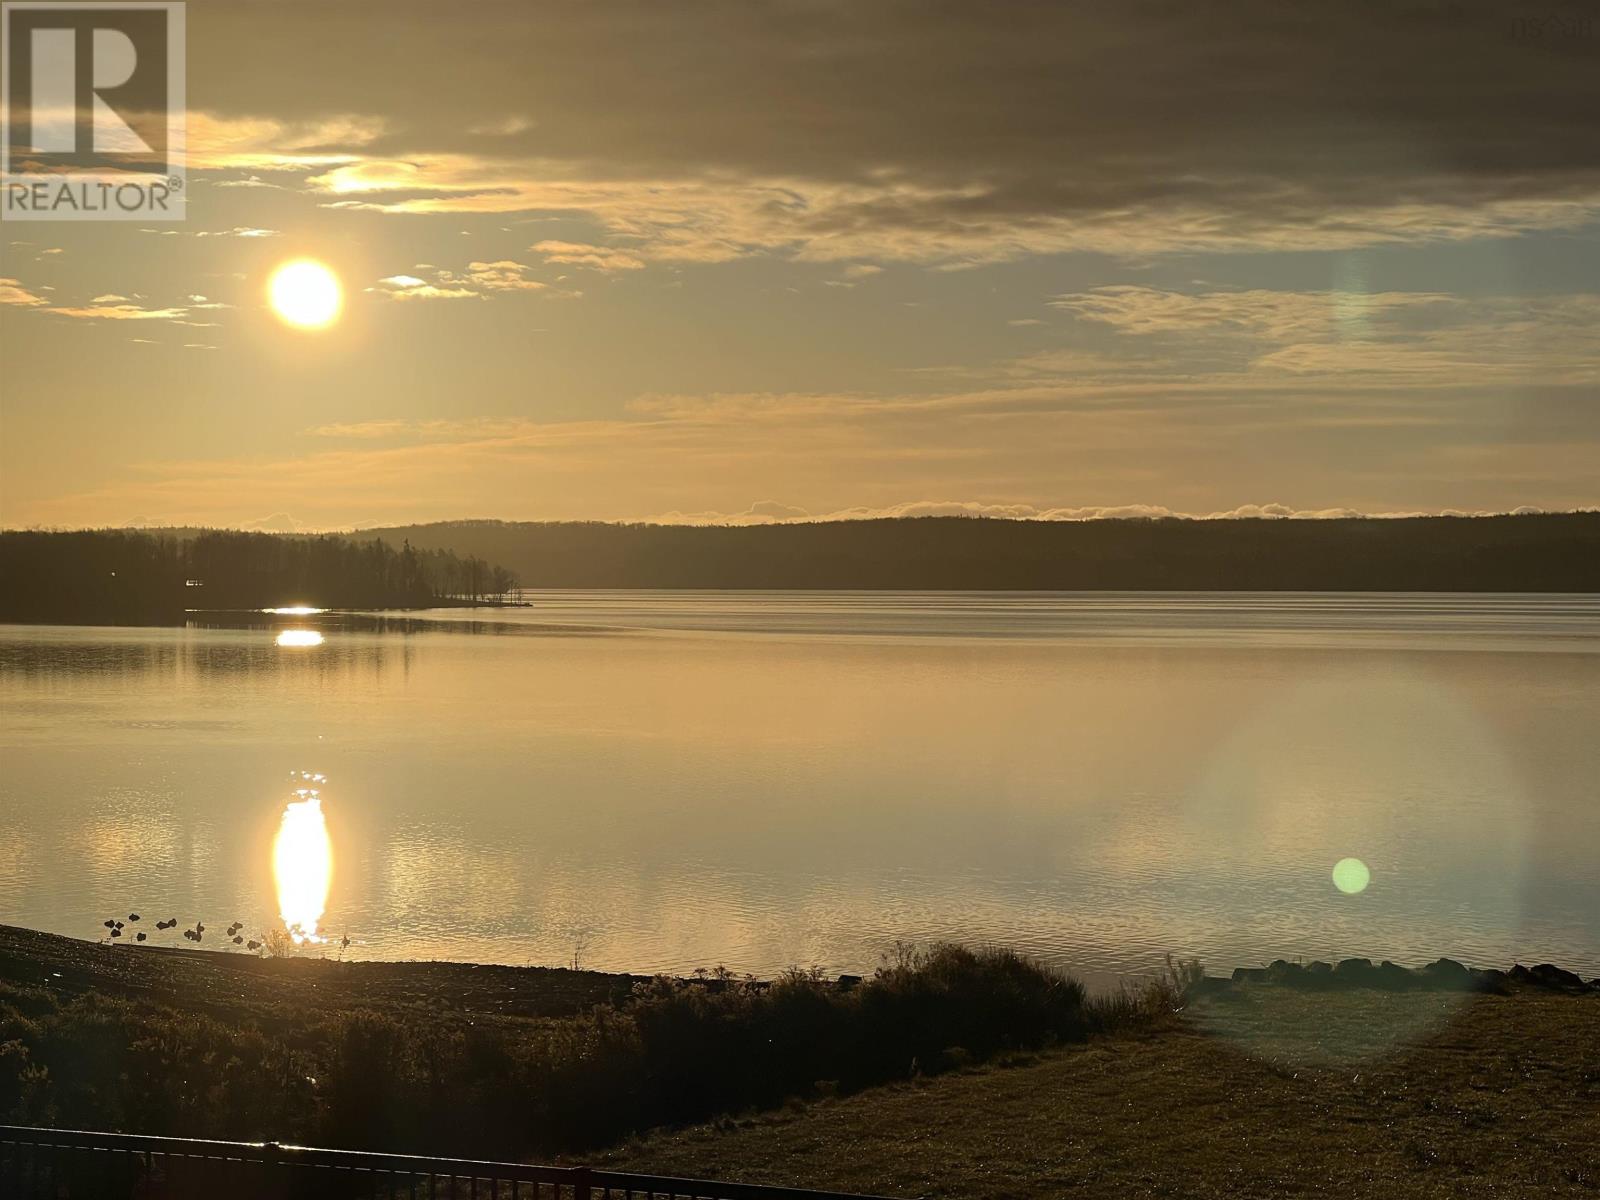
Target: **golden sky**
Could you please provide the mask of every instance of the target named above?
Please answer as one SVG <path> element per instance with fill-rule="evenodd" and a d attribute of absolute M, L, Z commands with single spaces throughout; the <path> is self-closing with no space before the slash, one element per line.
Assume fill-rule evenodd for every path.
<path fill-rule="evenodd" d="M 0 521 L 7 525 L 225 524 L 269 528 L 333 528 L 464 517 L 712 520 L 955 510 L 1068 517 L 1128 511 L 1474 511 L 1595 505 L 1600 481 L 1600 29 L 1471 3 L 1123 4 L 853 0 L 465 4 L 207 0 L 188 6 L 189 216 L 176 224 L 7 222 L 0 226 Z M 338 319 L 320 331 L 291 327 L 267 303 L 273 269 L 308 256 L 335 271 L 345 293 Z"/>

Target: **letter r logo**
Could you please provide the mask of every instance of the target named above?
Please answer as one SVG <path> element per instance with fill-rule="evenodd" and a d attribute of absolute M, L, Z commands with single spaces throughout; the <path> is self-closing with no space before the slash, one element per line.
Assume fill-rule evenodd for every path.
<path fill-rule="evenodd" d="M 6 173 L 133 172 L 167 175 L 181 149 L 182 102 L 183 4 L 6 3 L 3 7 L 4 126 L 5 154 L 0 170 Z"/>

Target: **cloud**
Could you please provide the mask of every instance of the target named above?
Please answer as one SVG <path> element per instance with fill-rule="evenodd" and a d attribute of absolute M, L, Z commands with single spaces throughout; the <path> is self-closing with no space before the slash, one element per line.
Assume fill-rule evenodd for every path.
<path fill-rule="evenodd" d="M 304 531 L 305 526 L 288 512 L 276 512 L 267 516 L 243 522 L 237 527 L 243 530 L 250 531 L 292 533 Z"/>
<path fill-rule="evenodd" d="M 1600 151 L 1591 135 L 1592 61 L 1517 34 L 1514 15 L 1492 4 L 1390 5 L 1371 0 L 1303 8 L 1287 21 L 1275 0 L 1242 0 L 1226 21 L 1181 0 L 1127 6 L 999 0 L 983 5 L 740 3 L 716 0 L 671 13 L 643 0 L 536 11 L 501 8 L 477 20 L 516 72 L 484 72 L 480 40 L 461 37 L 456 17 L 424 0 L 397 0 L 386 9 L 394 53 L 429 64 L 429 88 L 368 54 L 369 27 L 318 11 L 315 40 L 292 15 L 264 30 L 244 6 L 195 31 L 197 61 L 227 61 L 248 30 L 261 60 L 215 78 L 204 92 L 228 112 L 204 113 L 195 140 L 207 165 L 251 172 L 300 172 L 333 203 L 393 213 L 566 213 L 591 218 L 638 259 L 714 262 L 769 252 L 815 261 L 914 261 L 957 266 L 1080 249 L 1136 257 L 1166 251 L 1343 249 L 1574 229 L 1600 219 Z M 311 85 L 287 91 L 268 64 L 295 58 Z"/>
<path fill-rule="evenodd" d="M 485 299 L 497 294 L 520 292 L 550 292 L 549 285 L 530 276 L 533 268 L 512 260 L 472 261 L 461 271 L 418 266 L 418 270 L 430 269 L 432 280 L 405 273 L 385 277 L 367 291 L 398 300 L 424 300 L 476 298 Z"/>
<path fill-rule="evenodd" d="M 1256 334 L 1276 340 L 1325 335 L 1336 327 L 1358 328 L 1399 309 L 1417 309 L 1429 306 L 1461 306 L 1465 301 L 1444 293 L 1371 293 L 1355 291 L 1302 292 L 1259 289 L 1187 293 L 1140 286 L 1105 286 L 1088 292 L 1056 296 L 1049 305 L 1130 334 L 1153 334 L 1204 330 Z"/>
<path fill-rule="evenodd" d="M 202 230 L 141 228 L 139 232 L 163 236 L 205 238 L 227 237 L 238 238 L 264 238 L 281 236 L 281 232 L 273 229 L 249 226 L 238 226 L 221 230 Z"/>
<path fill-rule="evenodd" d="M 642 260 L 626 252 L 593 245 L 553 240 L 544 240 L 529 247 L 535 252 L 543 254 L 545 263 L 585 266 L 608 271 L 642 269 L 645 265 Z"/>
<path fill-rule="evenodd" d="M 479 298 L 479 293 L 469 288 L 433 285 L 416 276 L 401 274 L 380 279 L 375 287 L 365 289 L 369 292 L 402 301 Z"/>
<path fill-rule="evenodd" d="M 1449 509 L 1365 512 L 1346 507 L 1305 510 L 1278 503 L 1246 504 L 1226 511 L 1186 512 L 1155 504 L 1040 507 L 1024 503 L 1002 504 L 973 501 L 934 501 L 922 500 L 873 507 L 859 506 L 818 514 L 770 501 L 761 502 L 742 512 L 730 513 L 709 512 L 687 513 L 674 511 L 644 518 L 645 523 L 711 525 L 744 525 L 794 521 L 821 522 L 954 516 L 1000 520 L 1062 522 L 1171 519 L 1182 520 L 1233 520 L 1256 519 L 1314 520 L 1361 518 L 1399 519 L 1423 516 L 1469 516 L 1496 515 L 1500 512 Z M 1512 515 L 1528 515 L 1551 511 L 1533 506 L 1522 506 L 1510 511 Z"/>
<path fill-rule="evenodd" d="M 254 172 L 296 172 L 350 161 L 354 152 L 374 142 L 383 132 L 386 122 L 377 116 L 342 114 L 321 114 L 301 120 L 264 116 L 233 115 L 192 108 L 186 118 L 186 157 L 191 171 L 248 170 Z M 273 186 L 253 173 L 245 179 L 212 181 L 221 186 Z M 235 49 L 215 61 L 239 64 L 239 55 Z M 277 32 L 301 40 L 293 30 L 293 22 L 286 22 Z M 272 34 L 258 25 L 256 38 L 267 41 Z"/>
<path fill-rule="evenodd" d="M 27 307 L 47 305 L 48 301 L 25 288 L 18 280 L 9 278 L 0 278 L 0 305 L 11 305 Z"/>
<path fill-rule="evenodd" d="M 119 293 L 103 293 L 96 295 L 86 304 L 58 304 L 36 294 L 16 279 L 0 278 L 0 305 L 14 306 L 24 310 L 78 320 L 101 321 L 169 321 L 179 326 L 208 327 L 216 323 L 190 319 L 194 309 L 227 309 L 227 304 L 206 301 L 204 297 L 190 296 L 187 304 L 180 306 L 147 307 L 134 301 L 144 299 L 138 293 L 132 299 Z"/>
<path fill-rule="evenodd" d="M 97 303 L 88 307 L 54 306 L 41 310 L 55 315 L 78 319 L 133 320 L 169 320 L 181 322 L 187 314 L 186 308 L 168 308 L 148 309 L 132 303 Z"/>
<path fill-rule="evenodd" d="M 1328 212 L 1325 202 L 1303 184 L 1273 185 L 1281 203 L 1259 211 L 1227 209 L 1234 195 L 1253 191 L 1239 181 L 1219 181 L 1207 203 L 1143 205 L 1132 208 L 1037 208 L 1028 198 L 989 194 L 976 184 L 946 187 L 918 184 L 822 184 L 789 176 L 753 176 L 744 180 L 662 178 L 623 182 L 577 176 L 575 164 L 544 160 L 517 162 L 438 153 L 399 161 L 363 161 L 342 165 L 307 181 L 332 196 L 329 207 L 397 214 L 492 214 L 540 211 L 592 218 L 654 260 L 712 263 L 771 253 L 817 262 L 870 258 L 970 267 L 1033 255 L 1089 251 L 1139 259 L 1160 252 L 1344 250 L 1386 244 L 1506 237 L 1577 226 L 1600 219 L 1600 178 L 1573 197 L 1521 200 L 1487 197 L 1477 203 L 1443 187 L 1437 199 L 1377 205 L 1350 197 L 1348 208 Z"/>
<path fill-rule="evenodd" d="M 469 128 L 468 133 L 485 137 L 509 137 L 526 132 L 534 127 L 535 123 L 530 118 L 520 115 L 513 115 L 494 121 L 480 123 Z"/>
<path fill-rule="evenodd" d="M 1049 350 L 1014 361 L 1013 372 L 1037 375 L 1067 374 L 1111 380 L 1126 370 L 1142 370 L 1148 377 L 1237 378 L 1240 387 L 1281 386 L 1292 376 L 1296 387 L 1369 388 L 1381 383 L 1431 389 L 1490 383 L 1592 385 L 1600 382 L 1600 292 L 1526 296 L 1469 296 L 1434 293 L 1345 291 L 1305 292 L 1251 289 L 1186 292 L 1123 285 L 1058 296 L 1048 303 L 1083 322 L 1108 328 L 1141 346 L 1122 359 L 1117 350 L 1092 356 Z"/>
<path fill-rule="evenodd" d="M 492 262 L 470 262 L 464 279 L 477 288 L 489 291 L 545 290 L 548 284 L 527 277 L 532 268 L 509 259 Z"/>
<path fill-rule="evenodd" d="M 764 517 L 776 520 L 785 520 L 803 518 L 809 515 L 805 509 L 769 500 L 755 502 L 744 515 Z"/>

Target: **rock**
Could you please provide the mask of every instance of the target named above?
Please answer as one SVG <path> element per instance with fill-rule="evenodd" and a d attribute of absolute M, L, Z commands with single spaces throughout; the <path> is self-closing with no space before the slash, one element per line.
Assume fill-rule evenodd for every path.
<path fill-rule="evenodd" d="M 1269 981 L 1269 973 L 1267 968 L 1251 968 L 1239 967 L 1234 970 L 1232 976 L 1232 983 L 1264 983 Z"/>
<path fill-rule="evenodd" d="M 1545 987 L 1563 989 L 1582 989 L 1585 985 L 1578 975 L 1560 968 L 1552 964 L 1547 963 L 1534 966 L 1529 973 L 1535 983 Z"/>
<path fill-rule="evenodd" d="M 862 981 L 862 977 L 858 975 L 848 974 L 840 974 L 837 979 L 837 987 L 842 991 L 847 991 L 852 989 L 859 985 Z"/>
<path fill-rule="evenodd" d="M 1370 986 L 1374 978 L 1375 970 L 1370 960 L 1365 958 L 1349 958 L 1340 961 L 1334 968 L 1332 983 L 1342 986 Z"/>
<path fill-rule="evenodd" d="M 1473 979 L 1478 990 L 1489 993 L 1498 994 L 1506 994 L 1509 990 L 1506 973 L 1497 969 L 1490 968 L 1477 971 L 1473 973 Z"/>
<path fill-rule="evenodd" d="M 1472 972 L 1460 962 L 1447 958 L 1441 958 L 1422 968 L 1421 975 L 1430 986 L 1443 989 L 1464 990 L 1473 986 L 1474 980 Z"/>
<path fill-rule="evenodd" d="M 1303 965 L 1279 959 L 1271 963 L 1267 969 L 1270 981 L 1280 985 L 1297 988 L 1308 988 L 1318 986 L 1321 981 L 1314 979 Z"/>
<path fill-rule="evenodd" d="M 1388 960 L 1383 960 L 1375 970 L 1375 981 L 1377 986 L 1390 990 L 1408 990 L 1415 986 L 1418 981 L 1416 976 L 1410 970 Z"/>
<path fill-rule="evenodd" d="M 1333 968 L 1331 964 L 1321 961 L 1314 961 L 1306 965 L 1306 969 L 1309 974 L 1319 976 L 1325 976 L 1333 973 Z"/>

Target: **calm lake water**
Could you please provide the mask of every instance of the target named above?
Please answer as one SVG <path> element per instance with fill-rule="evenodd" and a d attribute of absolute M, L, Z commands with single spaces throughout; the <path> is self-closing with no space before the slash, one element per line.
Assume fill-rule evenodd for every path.
<path fill-rule="evenodd" d="M 765 974 L 795 964 L 859 972 L 899 941 L 1003 942 L 1075 969 L 1097 984 L 1152 970 L 1169 950 L 1223 969 L 1277 958 L 1365 955 L 1416 964 L 1444 953 L 1479 966 L 1550 960 L 1600 974 L 1600 597 L 1476 596 L 737 593 L 531 593 L 532 608 L 433 612 L 408 620 L 338 614 L 202 615 L 184 629 L 0 626 L 0 920 L 88 938 L 135 910 L 154 941 L 187 944 L 155 920 L 206 921 L 208 946 L 236 919 L 250 936 L 287 923 L 352 942 L 351 957 L 462 959 L 678 972 L 719 965 Z M 1331 873 L 1347 857 L 1368 868 L 1364 890 L 1341 892 Z"/>

